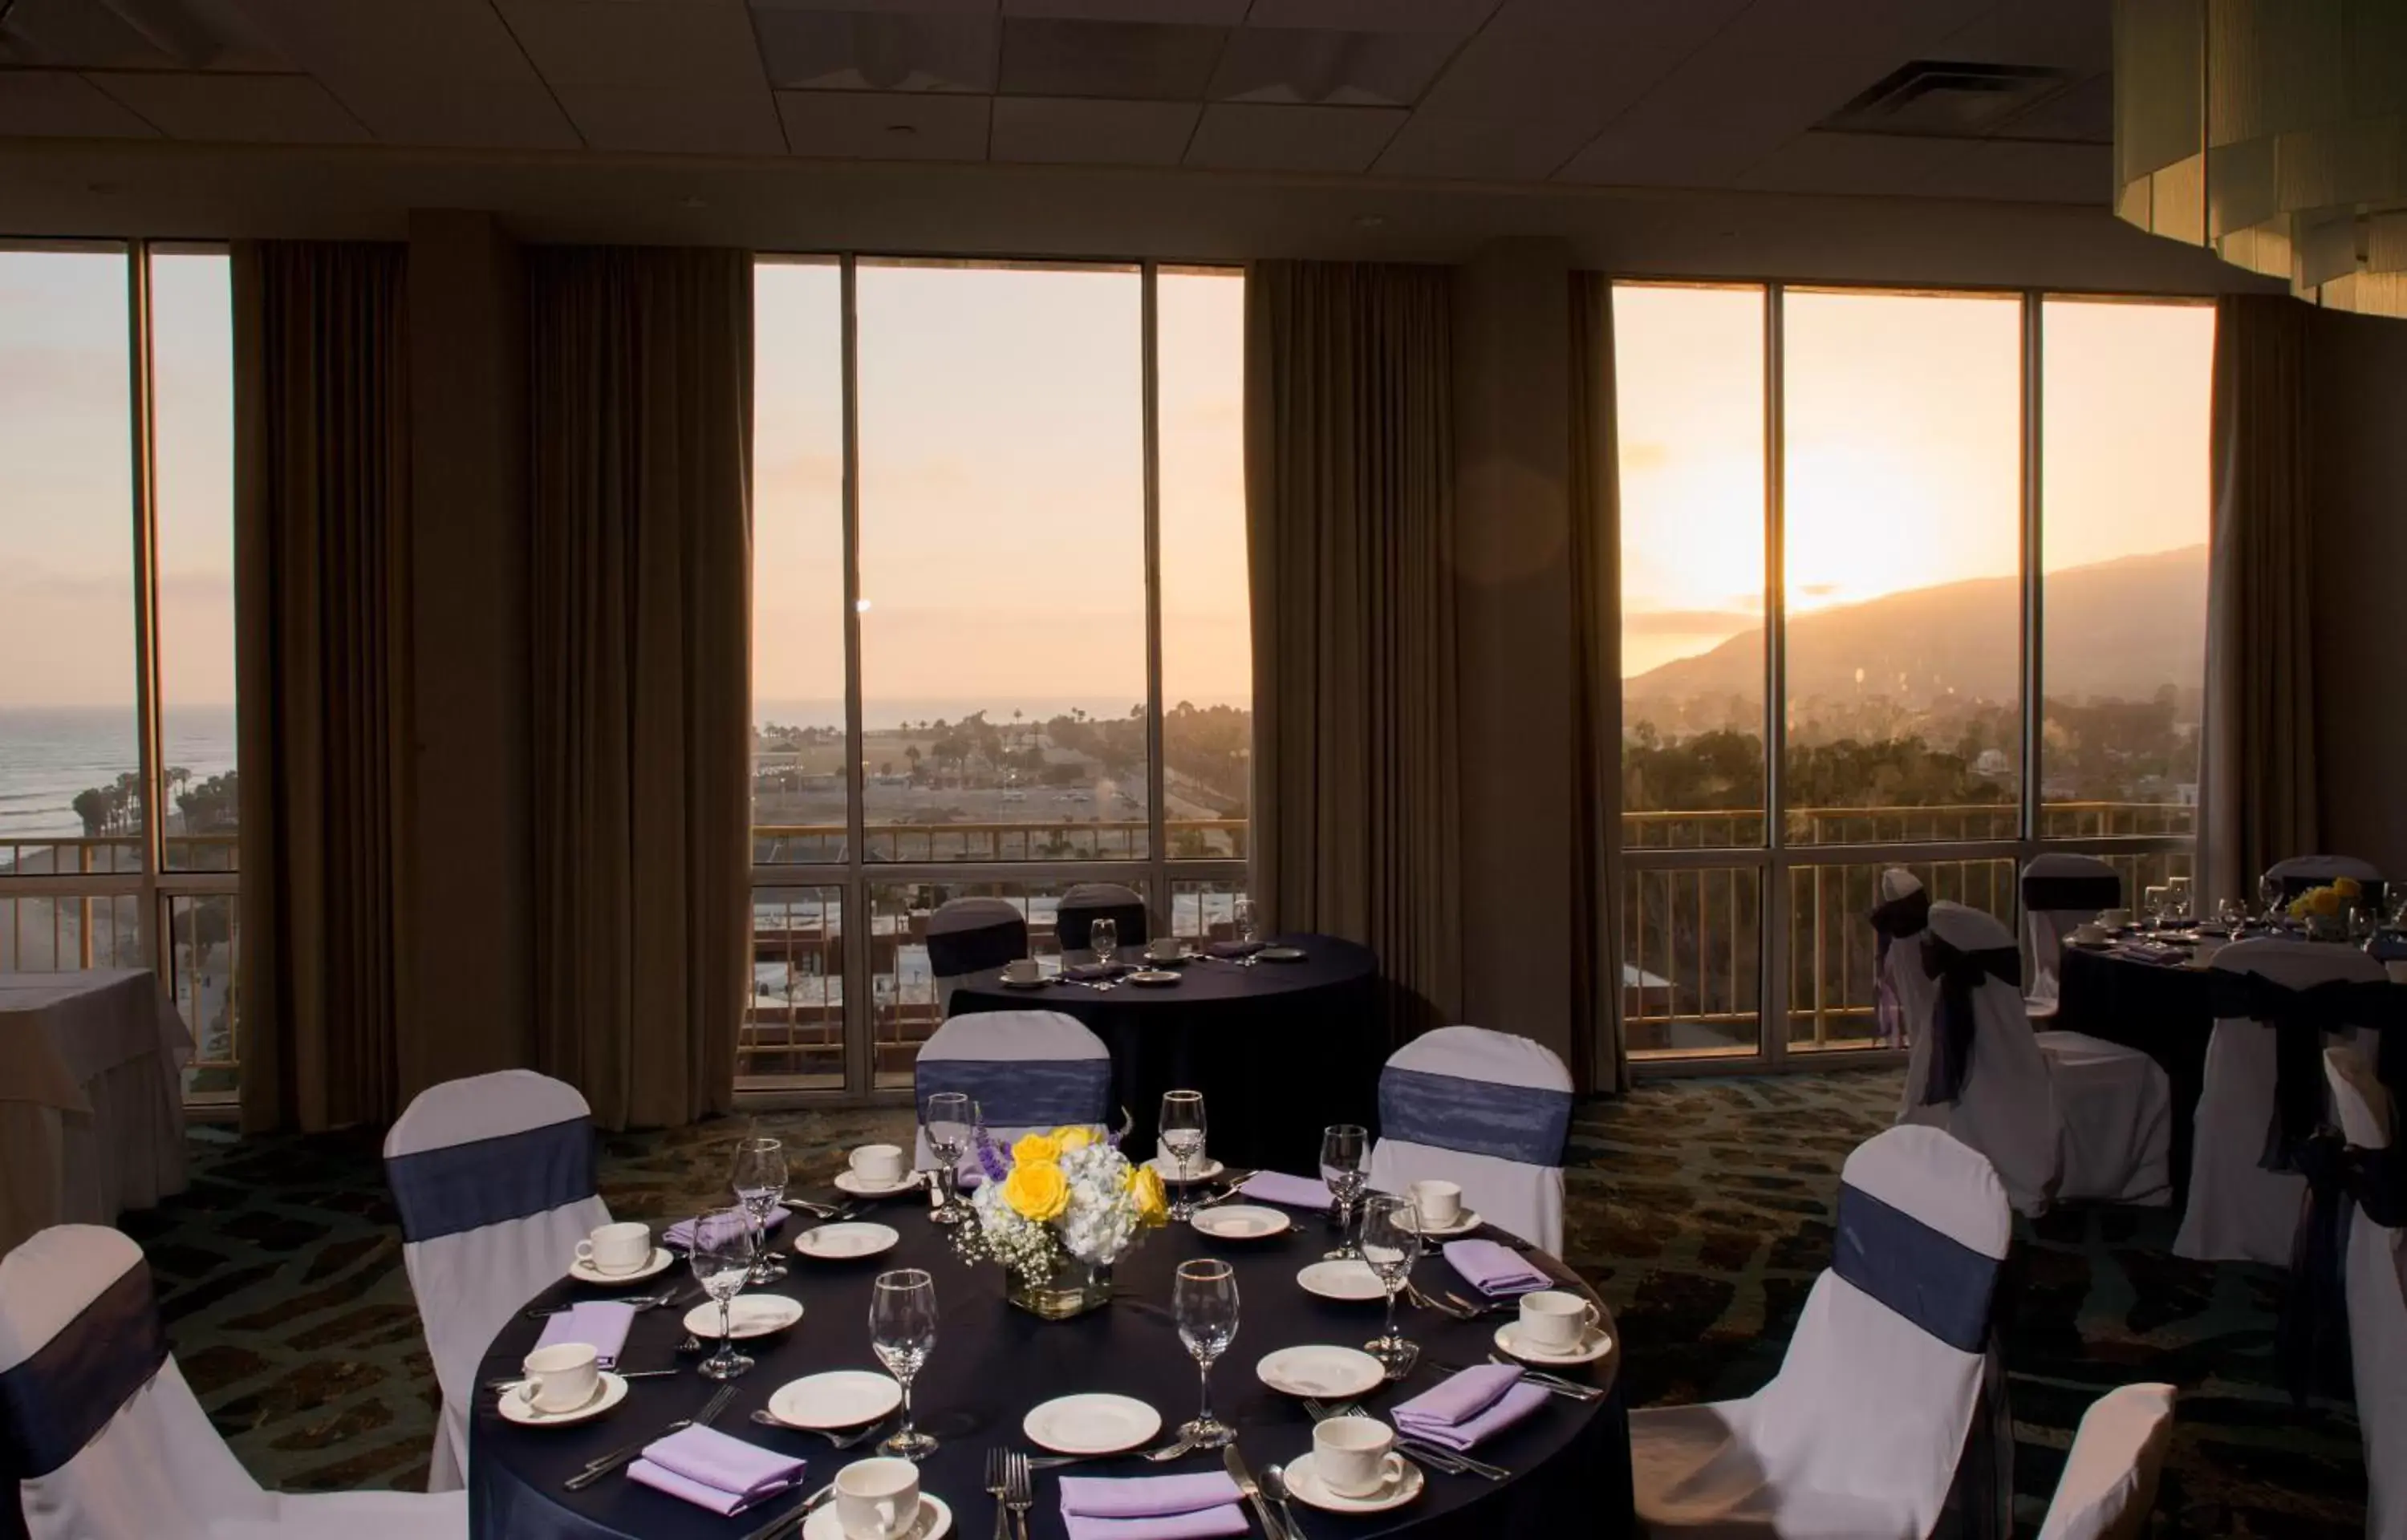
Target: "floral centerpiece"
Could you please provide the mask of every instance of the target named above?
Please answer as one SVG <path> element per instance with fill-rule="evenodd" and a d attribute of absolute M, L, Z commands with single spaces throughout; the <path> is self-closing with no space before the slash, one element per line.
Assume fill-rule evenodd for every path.
<path fill-rule="evenodd" d="M 1165 1222 L 1168 1208 L 1163 1183 L 1156 1171 L 1131 1162 L 1113 1142 L 1090 1127 L 1072 1126 L 1021 1136 L 1005 1153 L 979 1131 L 976 1142 L 984 1180 L 969 1204 L 976 1222 L 956 1227 L 956 1245 L 966 1258 L 1000 1263 L 1009 1274 L 1011 1301 L 1047 1319 L 1066 1319 L 1108 1302 L 1112 1265 L 1133 1243 L 1141 1231 Z"/>
<path fill-rule="evenodd" d="M 2364 901 L 2363 888 L 2356 879 L 2341 877 L 2327 884 L 2315 886 L 2301 893 L 2288 904 L 2287 912 L 2290 918 L 2307 924 L 2312 935 L 2317 928 L 2316 922 L 2344 922 L 2350 911 Z"/>

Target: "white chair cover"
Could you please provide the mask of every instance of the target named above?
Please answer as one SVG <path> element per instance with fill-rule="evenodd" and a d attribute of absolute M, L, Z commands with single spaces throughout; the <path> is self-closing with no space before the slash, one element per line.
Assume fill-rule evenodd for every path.
<path fill-rule="evenodd" d="M 1927 926 L 1930 901 L 1920 880 L 1901 867 L 1884 869 L 1878 882 L 1876 905 L 1867 917 L 1877 938 L 1874 977 L 1876 1039 L 1884 1047 L 1905 1047 L 1911 1039 L 1913 1017 L 1906 1008 L 1905 995 L 1899 985 L 1901 961 L 1913 962 L 1918 950 L 1918 937 Z M 1901 1115 L 1907 1103 L 1901 1099 Z"/>
<path fill-rule="evenodd" d="M 2121 905 L 2121 878 L 2112 865 L 2093 855 L 2052 852 L 2036 856 L 2022 869 L 2020 888 L 2026 935 L 2030 942 L 2034 976 L 2026 1000 L 2032 1016 L 2053 1017 L 2058 996 L 2063 941 L 2081 925 L 2096 919 L 2102 911 Z"/>
<path fill-rule="evenodd" d="M 172 1358 L 153 1302 L 149 1269 L 137 1247 L 121 1233 L 97 1226 L 62 1225 L 36 1234 L 0 1261 L 0 1442 L 33 1471 L 13 1491 L 0 1480 L 0 1500 L 18 1505 L 32 1540 L 115 1540 L 119 1537 L 207 1536 L 210 1540 L 433 1540 L 467 1534 L 466 1495 L 375 1492 L 287 1496 L 261 1490 L 216 1433 Z"/>
<path fill-rule="evenodd" d="M 1484 1220 L 1559 1255 L 1562 1249 L 1564 1180 L 1561 1164 L 1573 1099 L 1570 1075 L 1559 1056 L 1531 1038 L 1459 1024 L 1428 1032 L 1392 1054 L 1382 1073 L 1379 1091 L 1381 1136 L 1374 1145 L 1368 1182 L 1375 1190 L 1403 1194 L 1414 1181 L 1443 1179 L 1461 1185 L 1464 1203 Z"/>
<path fill-rule="evenodd" d="M 2350 856 L 2324 855 L 2291 856 L 2274 863 L 2264 874 L 2280 884 L 2285 897 L 2293 897 L 2310 887 L 2325 885 L 2343 877 L 2363 884 L 2383 884 L 2383 873 L 2370 862 Z"/>
<path fill-rule="evenodd" d="M 2370 1483 L 2367 1533 L 2373 1540 L 2407 1540 L 2407 1233 L 2375 1223 L 2351 1203 L 2343 1272 L 2356 1401 Z M 2337 1119 L 2348 1145 L 2369 1150 L 2387 1149 L 2392 1141 L 2392 1099 L 2360 1052 L 2353 1047 L 2327 1048 L 2326 1072 Z"/>
<path fill-rule="evenodd" d="M 923 1112 L 929 1096 L 939 1092 L 966 1092 L 976 1103 L 991 1140 L 1006 1146 L 1022 1133 L 1067 1125 L 1110 1126 L 1111 1064 L 1104 1044 L 1086 1025 L 1061 1012 L 1040 1010 L 971 1012 L 947 1019 L 919 1051 L 915 1066 L 915 1103 Z M 935 1166 L 922 1126 L 917 1140 L 917 1165 L 923 1169 Z M 965 1172 L 975 1167 L 975 1151 L 962 1162 Z"/>
<path fill-rule="evenodd" d="M 1089 943 L 1089 931 L 1094 918 L 1112 918 L 1116 923 L 1118 956 L 1124 959 L 1136 954 L 1147 942 L 1149 920 L 1144 900 L 1133 889 L 1120 883 L 1075 883 L 1065 892 L 1056 908 L 1056 938 L 1064 963 L 1073 964 L 1090 963 L 1094 957 Z"/>
<path fill-rule="evenodd" d="M 419 1095 L 392 1127 L 384 1143 L 387 1175 L 401 1216 L 406 1266 L 445 1402 L 430 1468 L 429 1490 L 449 1491 L 466 1479 L 468 1411 L 477 1397 L 477 1368 L 495 1335 L 536 1293 L 562 1279 L 580 1240 L 611 1218 L 596 1192 L 590 1106 L 574 1087 L 528 1070 L 509 1070 L 438 1084 Z"/>
<path fill-rule="evenodd" d="M 940 1013 L 948 1007 L 951 996 L 964 976 L 1029 955 L 1029 928 L 1025 918 L 1015 905 L 1000 897 L 970 897 L 945 900 L 930 917 L 925 931 L 930 966 L 936 983 Z"/>
<path fill-rule="evenodd" d="M 2302 1176 L 2262 1169 L 2260 1164 L 2274 1110 L 2277 1059 L 2274 1030 L 2248 1018 L 2225 1018 L 2214 1024 L 2194 1124 L 2191 1179 L 2184 1219 L 2175 1242 L 2174 1254 L 2196 1261 L 2252 1261 L 2287 1269 L 2306 1185 Z M 2331 980 L 2379 981 L 2387 977 L 2382 965 L 2353 947 L 2276 939 L 2252 939 L 2230 943 L 2216 954 L 2210 967 L 2235 972 L 2255 972 L 2288 988 L 2302 989 Z"/>
<path fill-rule="evenodd" d="M 2145 1383 L 2119 1387 L 2095 1402 L 2085 1413 L 2040 1533 L 2039 1540 L 2137 1540 L 2144 1533 L 2155 1502 L 2160 1467 L 2170 1439 L 2175 1393 L 2171 1384 Z"/>
<path fill-rule="evenodd" d="M 2047 1066 L 2064 1136 L 2059 1199 L 2092 1200 L 2169 1208 L 2172 1194 L 2171 1166 L 2172 1095 L 2166 1070 L 2143 1051 L 2087 1035 L 2066 1031 L 2039 1031 L 2034 1039 Z"/>
<path fill-rule="evenodd" d="M 1934 1101 L 1946 995 L 1928 971 L 1934 946 L 1963 954 L 2013 954 L 2019 963 L 2014 938 L 1996 918 L 1954 902 L 1934 903 L 1919 959 L 1910 948 L 1900 960 L 1901 992 L 1917 1014 L 1907 1075 L 1907 1123 L 1944 1129 L 1990 1160 L 2015 1210 L 2033 1215 L 2045 1211 L 2062 1181 L 2063 1126 L 2046 1062 L 2029 1025 L 2017 983 L 1987 972 L 1970 991 L 1973 1025 L 1970 1053 L 1957 1096 Z"/>
<path fill-rule="evenodd" d="M 1814 1285 L 1777 1376 L 1754 1396 L 1728 1403 L 1634 1410 L 1630 1417 L 1636 1511 L 1649 1533 L 1720 1537 L 1768 1535 L 1854 1540 L 1923 1540 L 1940 1519 L 1981 1397 L 1996 1274 L 2007 1251 L 2012 1217 L 1995 1171 L 1980 1154 L 1935 1129 L 1904 1126 L 1879 1135 L 1851 1153 L 1843 1173 L 1833 1262 Z"/>

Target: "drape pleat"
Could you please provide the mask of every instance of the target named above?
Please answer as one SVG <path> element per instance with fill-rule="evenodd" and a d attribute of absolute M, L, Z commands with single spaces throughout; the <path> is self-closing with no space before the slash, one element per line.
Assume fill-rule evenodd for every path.
<path fill-rule="evenodd" d="M 2318 850 L 2312 649 L 2312 526 L 2308 434 L 2308 307 L 2286 296 L 2239 295 L 2218 301 L 2211 436 L 2213 514 L 2200 798 L 2207 890 L 2212 897 L 2254 899 L 2257 878 L 2276 859 Z"/>
<path fill-rule="evenodd" d="M 1572 968 L 1576 1082 L 1582 1091 L 1626 1092 L 1631 1082 L 1620 1017 L 1622 991 L 1619 938 L 1620 856 L 1619 518 L 1611 282 L 1602 274 L 1574 273 L 1571 279 L 1570 455 L 1571 563 L 1574 632 L 1573 720 L 1574 818 L 1569 855 L 1573 866 Z"/>
<path fill-rule="evenodd" d="M 240 972 L 244 990 L 241 1096 L 244 1127 L 313 1129 L 388 1119 L 397 1111 L 396 1025 L 403 1019 L 407 798 L 404 759 L 409 742 L 408 409 L 404 248 L 397 246 L 241 241 L 234 247 L 235 558 L 243 904 Z"/>
<path fill-rule="evenodd" d="M 1275 927 L 1338 935 L 1369 945 L 1381 960 L 1390 1030 L 1399 1039 L 1460 1018 L 1461 994 L 1449 278 L 1443 268 L 1271 261 L 1251 265 L 1247 284 L 1246 450 L 1255 707 L 1252 892 Z"/>
<path fill-rule="evenodd" d="M 535 1037 L 540 1067 L 580 1087 L 605 1127 L 674 1125 L 732 1106 L 735 1039 L 748 992 L 751 273 L 742 251 L 555 247 L 529 255 L 531 372 Z"/>

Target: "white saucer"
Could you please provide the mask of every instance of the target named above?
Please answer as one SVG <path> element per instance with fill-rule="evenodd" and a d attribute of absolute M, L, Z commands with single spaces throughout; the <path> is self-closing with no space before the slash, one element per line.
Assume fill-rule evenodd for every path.
<path fill-rule="evenodd" d="M 1354 1259 L 1316 1261 L 1300 1271 L 1296 1279 L 1307 1292 L 1325 1298 L 1348 1302 L 1380 1301 L 1385 1297 L 1385 1289 L 1380 1279 L 1367 1263 Z"/>
<path fill-rule="evenodd" d="M 885 1375 L 857 1369 L 819 1373 L 786 1383 L 771 1394 L 767 1409 L 772 1418 L 794 1428 L 833 1431 L 861 1427 L 881 1420 L 901 1404 L 901 1385 Z"/>
<path fill-rule="evenodd" d="M 794 1249 L 802 1256 L 833 1261 L 853 1260 L 877 1255 L 899 1244 L 899 1232 L 885 1224 L 862 1222 L 840 1222 L 821 1224 L 803 1232 L 795 1238 Z"/>
<path fill-rule="evenodd" d="M 1190 1162 L 1188 1176 L 1183 1180 L 1189 1185 L 1211 1181 L 1224 1173 L 1226 1169 L 1224 1162 L 1207 1156 L 1203 1162 Z M 1176 1162 L 1173 1158 L 1159 1154 L 1147 1164 L 1166 1182 L 1175 1185 L 1181 1181 Z"/>
<path fill-rule="evenodd" d="M 913 1527 L 896 1540 L 936 1540 L 951 1531 L 953 1515 L 943 1500 L 922 1490 L 920 1501 L 920 1512 Z M 802 1540 L 848 1540 L 842 1526 L 834 1501 L 831 1500 L 808 1516 L 801 1531 Z"/>
<path fill-rule="evenodd" d="M 1365 1394 L 1386 1381 L 1385 1367 L 1367 1352 L 1346 1347 L 1312 1345 L 1282 1349 L 1267 1354 L 1257 1363 L 1257 1376 L 1267 1387 L 1289 1395 L 1343 1401 Z"/>
<path fill-rule="evenodd" d="M 1022 1431 L 1031 1441 L 1047 1449 L 1064 1454 L 1089 1455 L 1111 1453 L 1136 1448 L 1150 1440 L 1161 1428 L 1161 1413 L 1144 1402 L 1118 1394 L 1086 1393 L 1055 1398 L 1032 1408 L 1023 1419 Z"/>
<path fill-rule="evenodd" d="M 784 1295 L 762 1293 L 738 1294 L 731 1303 L 731 1337 L 738 1341 L 765 1335 L 789 1328 L 803 1319 L 804 1307 L 800 1302 Z M 706 1301 L 690 1310 L 682 1320 L 687 1333 L 698 1337 L 716 1339 L 719 1337 L 719 1307 L 716 1301 Z"/>
<path fill-rule="evenodd" d="M 1124 975 L 1124 982 L 1143 987 L 1164 987 L 1175 986 L 1182 982 L 1182 975 L 1174 970 L 1156 968 L 1144 968 Z"/>
<path fill-rule="evenodd" d="M 1494 1341 L 1499 1349 L 1513 1357 L 1529 1363 L 1544 1364 L 1576 1364 L 1595 1362 L 1612 1351 L 1612 1337 L 1601 1328 L 1591 1325 L 1585 1328 L 1580 1348 L 1567 1352 L 1538 1348 L 1521 1343 L 1518 1321 L 1509 1321 L 1495 1331 Z"/>
<path fill-rule="evenodd" d="M 1232 1204 L 1213 1208 L 1198 1208 L 1189 1222 L 1194 1230 L 1211 1238 L 1225 1240 L 1251 1240 L 1267 1238 L 1290 1229 L 1292 1222 L 1286 1211 L 1266 1206 Z"/>
<path fill-rule="evenodd" d="M 1383 1512 L 1408 1504 L 1420 1494 L 1425 1479 L 1421 1469 L 1408 1458 L 1403 1461 L 1399 1479 L 1377 1494 L 1361 1497 L 1342 1495 L 1325 1487 L 1313 1469 L 1314 1454 L 1307 1452 L 1288 1462 L 1284 1476 L 1294 1500 L 1336 1513 L 1363 1514 Z"/>
<path fill-rule="evenodd" d="M 666 1248 L 655 1247 L 646 1264 L 635 1269 L 624 1272 L 607 1272 L 593 1266 L 590 1260 L 579 1259 L 572 1262 L 568 1269 L 569 1276 L 580 1281 L 605 1286 L 641 1281 L 659 1275 L 677 1259 Z"/>
<path fill-rule="evenodd" d="M 1414 1222 L 1418 1229 L 1418 1233 L 1426 1236 L 1450 1236 L 1464 1234 L 1478 1227 L 1484 1222 L 1477 1212 L 1466 1207 L 1460 1209 L 1454 1221 L 1445 1224 L 1419 1225 L 1416 1209 Z"/>
<path fill-rule="evenodd" d="M 1050 979 L 1041 976 L 1031 979 L 1015 979 L 1008 976 L 1000 976 L 997 981 L 1001 987 L 1017 990 L 1032 990 L 1042 989 L 1051 982 Z"/>
<path fill-rule="evenodd" d="M 516 1384 L 499 1392 L 498 1410 L 505 1420 L 522 1426 L 551 1426 L 581 1422 L 602 1415 L 625 1399 L 629 1389 L 628 1381 L 608 1370 L 599 1373 L 600 1388 L 597 1394 L 581 1406 L 563 1412 L 545 1412 L 533 1407 L 518 1395 Z"/>
<path fill-rule="evenodd" d="M 914 1190 L 921 1184 L 918 1172 L 909 1173 L 893 1183 L 876 1183 L 848 1168 L 838 1173 L 833 1180 L 833 1185 L 840 1190 L 857 1196 L 871 1197 L 891 1196 Z"/>
<path fill-rule="evenodd" d="M 1301 948 L 1285 945 L 1266 946 L 1255 955 L 1261 960 L 1275 962 L 1298 962 L 1305 960 L 1306 954 Z"/>

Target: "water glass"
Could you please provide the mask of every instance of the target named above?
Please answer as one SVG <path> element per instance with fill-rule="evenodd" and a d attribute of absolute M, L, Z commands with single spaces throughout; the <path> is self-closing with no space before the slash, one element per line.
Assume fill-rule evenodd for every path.
<path fill-rule="evenodd" d="M 1240 897 L 1234 902 L 1232 911 L 1232 925 L 1235 940 L 1250 945 L 1260 940 L 1257 905 L 1248 897 Z"/>
<path fill-rule="evenodd" d="M 1193 1090 L 1173 1090 L 1163 1095 L 1159 1121 L 1159 1136 L 1161 1144 L 1176 1163 L 1180 1191 L 1170 1210 L 1170 1218 L 1182 1222 L 1191 1219 L 1196 1208 L 1188 1183 L 1190 1166 L 1204 1161 L 1206 1137 L 1206 1120 L 1203 1094 Z"/>
<path fill-rule="evenodd" d="M 1234 1431 L 1215 1418 L 1209 1404 L 1209 1376 L 1213 1364 L 1232 1343 L 1239 1325 L 1239 1294 L 1232 1269 L 1224 1262 L 1207 1258 L 1183 1262 L 1176 1269 L 1174 1283 L 1173 1314 L 1181 1341 L 1200 1366 L 1201 1399 L 1198 1418 L 1181 1426 L 1180 1434 L 1200 1448 L 1218 1448 L 1234 1441 Z"/>
<path fill-rule="evenodd" d="M 2282 918 L 2283 890 L 2281 882 L 2269 873 L 2259 878 L 2258 892 L 2262 912 L 2268 921 L 2276 923 Z"/>
<path fill-rule="evenodd" d="M 2246 920 L 2245 906 L 2235 898 L 2225 898 L 2217 902 L 2216 920 L 2236 939 Z"/>
<path fill-rule="evenodd" d="M 2192 918 L 2190 880 L 2186 877 L 2169 877 L 2166 885 L 2166 897 L 2170 920 L 2186 921 Z"/>
<path fill-rule="evenodd" d="M 2167 889 L 2162 883 L 2144 887 L 2143 911 L 2152 925 L 2162 924 L 2168 916 Z"/>
<path fill-rule="evenodd" d="M 923 1269 L 906 1268 L 883 1272 L 875 1279 L 869 1315 L 869 1330 L 873 1351 L 902 1388 L 901 1422 L 896 1432 L 877 1447 L 887 1454 L 917 1462 L 938 1448 L 937 1440 L 914 1427 L 912 1392 L 914 1379 L 926 1363 L 936 1342 L 938 1316 L 932 1275 Z"/>
<path fill-rule="evenodd" d="M 1106 967 L 1112 963 L 1117 954 L 1118 940 L 1116 919 L 1100 916 L 1090 923 L 1089 946 L 1096 962 Z"/>
<path fill-rule="evenodd" d="M 766 1243 L 766 1219 L 783 1198 L 789 1173 L 781 1139 L 761 1137 L 744 1139 L 738 1146 L 731 1177 L 731 1188 L 753 1222 L 755 1259 L 748 1279 L 755 1285 L 777 1281 L 787 1277 L 789 1272 Z"/>
<path fill-rule="evenodd" d="M 1421 1251 L 1420 1222 L 1416 1207 L 1408 1197 L 1381 1193 L 1369 1195 L 1364 1201 L 1360 1243 L 1362 1258 L 1379 1278 L 1386 1296 L 1386 1323 L 1381 1335 L 1365 1345 L 1365 1350 L 1386 1366 L 1389 1379 L 1399 1378 L 1410 1370 L 1418 1349 L 1401 1335 L 1396 1325 L 1395 1302 Z"/>
<path fill-rule="evenodd" d="M 923 1127 L 930 1151 L 937 1163 L 935 1173 L 937 1204 L 930 1218 L 937 1223 L 958 1224 L 969 1216 L 958 1194 L 959 1164 L 968 1152 L 979 1119 L 976 1105 L 967 1094 L 954 1092 L 938 1092 L 928 1096 L 923 1106 Z"/>
<path fill-rule="evenodd" d="M 733 1379 L 753 1366 L 753 1360 L 733 1350 L 731 1318 L 732 1300 L 745 1289 L 753 1261 L 754 1219 L 745 1208 L 734 1208 L 701 1215 L 694 1222 L 690 1264 L 694 1278 L 719 1307 L 720 1345 L 717 1353 L 698 1365 L 698 1373 L 718 1380 Z"/>
<path fill-rule="evenodd" d="M 1331 1259 L 1358 1259 L 1361 1256 L 1351 1237 L 1352 1205 L 1367 1185 L 1370 1139 L 1366 1129 L 1359 1125 L 1342 1124 L 1326 1127 L 1320 1155 L 1320 1174 L 1338 1205 L 1337 1220 L 1340 1231 L 1340 1246 L 1326 1254 Z"/>

